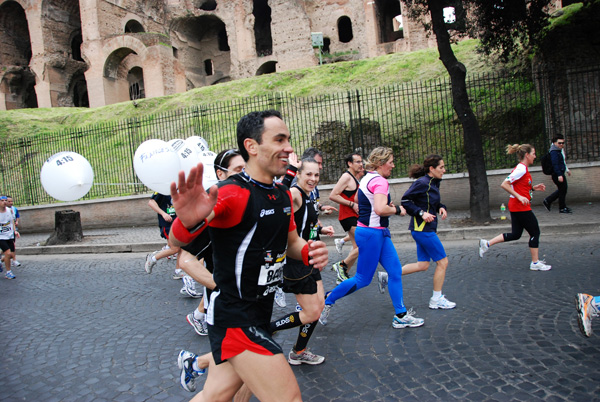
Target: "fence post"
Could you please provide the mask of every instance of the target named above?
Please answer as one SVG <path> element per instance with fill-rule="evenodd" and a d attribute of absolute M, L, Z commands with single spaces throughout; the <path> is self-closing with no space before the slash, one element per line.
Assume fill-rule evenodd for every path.
<path fill-rule="evenodd" d="M 361 101 L 360 94 L 359 90 L 356 90 L 356 99 L 358 115 L 359 129 L 359 131 L 361 147 L 364 156 L 365 148 L 366 150 L 364 138 L 363 132 L 364 133 L 362 122 Z M 355 148 L 354 149 L 353 147 L 352 152 L 354 152 Z"/>
<path fill-rule="evenodd" d="M 135 152 L 137 149 L 137 130 L 140 126 L 139 120 L 136 118 L 132 118 L 127 120 L 127 130 L 130 146 L 131 163 L 131 167 L 132 183 L 136 183 L 134 186 L 134 193 L 139 194 L 142 188 L 138 183 L 137 177 L 135 173 L 134 166 L 134 160 Z"/>
<path fill-rule="evenodd" d="M 33 169 L 28 169 L 27 153 L 27 147 L 29 140 L 25 138 L 19 139 L 19 155 L 21 171 L 22 176 L 24 179 L 23 181 L 25 185 L 24 192 L 27 200 L 31 205 L 35 205 L 36 200 L 34 200 L 32 189 L 33 184 L 31 182 Z"/>

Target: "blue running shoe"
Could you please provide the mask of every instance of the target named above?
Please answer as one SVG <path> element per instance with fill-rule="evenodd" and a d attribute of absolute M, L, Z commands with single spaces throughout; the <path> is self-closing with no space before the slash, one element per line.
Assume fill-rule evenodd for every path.
<path fill-rule="evenodd" d="M 186 391 L 190 392 L 194 392 L 196 389 L 195 379 L 206 372 L 206 369 L 204 369 L 197 371 L 193 369 L 193 363 L 198 356 L 190 352 L 183 350 L 181 350 L 178 357 L 178 366 L 181 371 L 180 374 L 180 384 Z"/>
<path fill-rule="evenodd" d="M 16 277 L 12 272 L 11 270 L 8 270 L 5 275 L 6 279 L 15 279 Z"/>

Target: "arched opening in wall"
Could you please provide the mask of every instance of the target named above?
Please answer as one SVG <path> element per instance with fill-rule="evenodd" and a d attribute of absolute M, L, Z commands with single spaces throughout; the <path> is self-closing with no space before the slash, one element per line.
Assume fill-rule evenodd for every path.
<path fill-rule="evenodd" d="M 255 18 L 254 29 L 256 53 L 258 57 L 262 57 L 270 55 L 273 53 L 273 44 L 271 30 L 271 9 L 268 4 L 268 0 L 253 0 L 253 14 Z"/>
<path fill-rule="evenodd" d="M 338 33 L 338 37 L 339 41 L 343 43 L 347 43 L 351 41 L 353 37 L 352 23 L 350 18 L 346 16 L 343 16 L 338 19 L 337 23 Z"/>
<path fill-rule="evenodd" d="M 210 76 L 214 74 L 213 65 L 213 63 L 211 59 L 208 59 L 204 61 L 205 72 L 207 76 Z"/>
<path fill-rule="evenodd" d="M 226 30 L 224 22 L 216 16 L 207 14 L 198 17 L 184 18 L 173 21 L 171 28 L 172 45 L 178 49 L 178 60 L 184 68 L 186 79 L 191 82 L 193 88 L 211 85 L 230 75 L 231 59 Z M 210 69 L 207 60 L 211 64 Z"/>
<path fill-rule="evenodd" d="M 217 35 L 218 39 L 218 47 L 220 51 L 226 51 L 226 52 L 230 51 L 230 47 L 229 47 L 227 34 L 225 25 L 223 25 L 221 29 L 219 31 Z"/>
<path fill-rule="evenodd" d="M 330 48 L 331 42 L 330 38 L 326 37 L 323 38 L 323 44 L 322 51 L 325 55 L 325 53 L 329 54 L 330 52 Z"/>
<path fill-rule="evenodd" d="M 142 68 L 138 67 L 134 67 L 128 72 L 127 77 L 127 81 L 129 85 L 129 99 L 132 100 L 141 99 L 145 98 L 143 72 Z"/>
<path fill-rule="evenodd" d="M 73 60 L 80 61 L 84 61 L 82 57 L 81 50 L 81 46 L 83 42 L 81 31 L 77 31 L 72 34 L 71 45 L 71 55 Z"/>
<path fill-rule="evenodd" d="M 145 32 L 145 30 L 141 23 L 137 21 L 132 19 L 127 22 L 125 26 L 124 32 L 127 33 L 141 33 Z"/>
<path fill-rule="evenodd" d="M 375 13 L 379 34 L 379 43 L 392 42 L 403 37 L 403 32 L 400 1 L 398 0 L 374 0 Z"/>
<path fill-rule="evenodd" d="M 17 2 L 10 1 L 3 3 L 0 7 L 0 32 L 3 32 L 0 36 L 0 62 L 3 68 L 10 66 L 19 66 L 26 67 L 29 65 L 32 55 L 29 31 L 26 15 L 24 10 Z"/>
<path fill-rule="evenodd" d="M 275 73 L 276 71 L 276 67 L 277 61 L 270 61 L 265 63 L 260 66 L 256 73 L 257 76 L 267 74 Z"/>
<path fill-rule="evenodd" d="M 217 2 L 214 0 L 198 0 L 194 2 L 194 7 L 202 10 L 209 11 L 214 11 L 217 7 Z"/>
<path fill-rule="evenodd" d="M 89 100 L 88 96 L 87 85 L 84 74 L 82 72 L 74 75 L 72 79 L 70 87 L 71 87 L 70 91 L 72 98 L 72 102 L 75 107 L 89 107 Z"/>
<path fill-rule="evenodd" d="M 9 110 L 27 108 L 38 108 L 37 97 L 35 91 L 35 76 L 28 68 L 13 68 L 12 71 L 5 73 L 0 83 L 0 93 L 4 93 L 5 105 L 5 109 Z"/>

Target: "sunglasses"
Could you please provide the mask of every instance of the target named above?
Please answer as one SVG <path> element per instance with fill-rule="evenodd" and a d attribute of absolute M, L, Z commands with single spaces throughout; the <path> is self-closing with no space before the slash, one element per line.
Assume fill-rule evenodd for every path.
<path fill-rule="evenodd" d="M 564 145 L 565 142 L 564 141 L 562 142 L 557 142 L 558 145 Z"/>
<path fill-rule="evenodd" d="M 238 155 L 240 154 L 238 149 L 230 149 L 230 150 L 224 153 L 221 157 L 219 163 L 215 164 L 217 165 L 215 166 L 221 170 L 223 170 L 227 171 L 229 169 L 227 169 L 222 166 L 225 159 L 226 158 L 231 155 Z"/>

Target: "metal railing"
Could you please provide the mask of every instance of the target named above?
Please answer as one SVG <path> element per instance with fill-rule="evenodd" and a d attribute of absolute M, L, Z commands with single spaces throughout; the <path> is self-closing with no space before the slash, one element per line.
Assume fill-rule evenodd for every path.
<path fill-rule="evenodd" d="M 449 79 L 434 80 L 310 97 L 294 97 L 284 93 L 211 104 L 203 104 L 174 112 L 17 139 L 4 140 L 0 160 L 0 191 L 12 195 L 19 206 L 58 202 L 45 193 L 40 182 L 40 169 L 47 158 L 60 151 L 73 151 L 82 154 L 92 165 L 95 176 L 94 185 L 84 199 L 101 198 L 150 192 L 137 178 L 133 169 L 133 154 L 142 141 L 154 138 L 167 140 L 198 135 L 205 138 L 214 152 L 237 146 L 235 132 L 237 120 L 250 111 L 273 108 L 281 112 L 292 134 L 292 144 L 299 154 L 309 146 L 318 147 L 324 154 L 324 169 L 320 183 L 334 183 L 343 171 L 343 155 L 358 150 L 365 158 L 373 147 L 382 145 L 394 148 L 396 167 L 392 177 L 405 177 L 410 164 L 422 162 L 425 155 L 435 153 L 442 155 L 448 171 L 453 173 L 466 171 L 461 125 L 453 109 Z M 566 75 L 538 72 L 532 75 L 468 74 L 467 83 L 471 104 L 481 127 L 487 169 L 507 168 L 515 165 L 515 158 L 505 154 L 505 145 L 515 143 L 532 143 L 540 156 L 546 151 L 553 133 L 561 132 L 568 137 L 567 156 L 569 161 L 600 161 L 600 127 L 598 122 L 600 66 L 569 71 Z"/>

